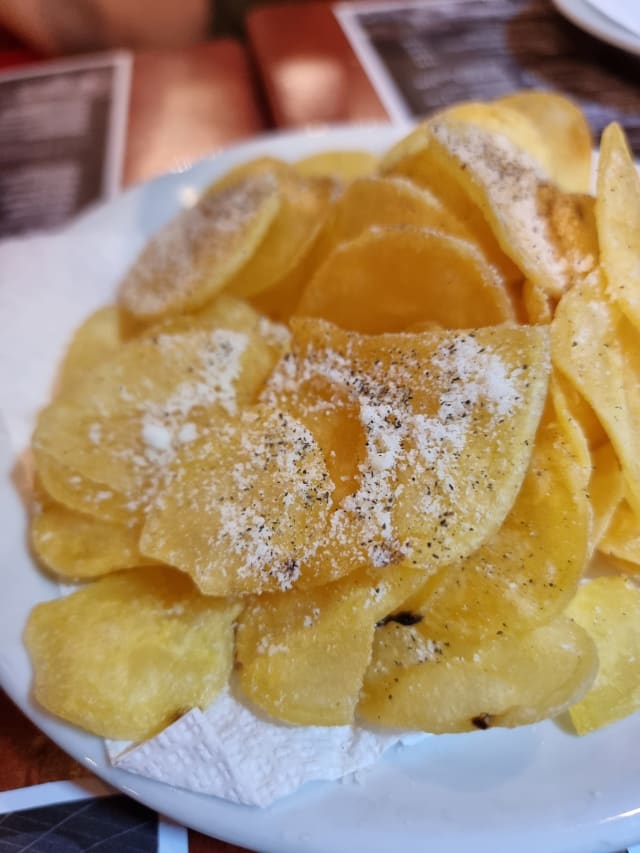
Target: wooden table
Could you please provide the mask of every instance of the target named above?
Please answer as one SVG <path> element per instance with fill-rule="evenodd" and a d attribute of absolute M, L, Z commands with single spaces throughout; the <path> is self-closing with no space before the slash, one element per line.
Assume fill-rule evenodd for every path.
<path fill-rule="evenodd" d="M 331 4 L 324 2 L 310 2 L 298 5 L 288 4 L 264 6 L 250 13 L 247 18 L 247 29 L 251 47 L 262 79 L 276 126 L 291 128 L 314 124 L 377 121 L 386 121 L 389 116 L 362 68 L 332 11 Z"/>
<path fill-rule="evenodd" d="M 268 120 L 247 51 L 238 40 L 219 39 L 186 49 L 170 51 L 152 51 L 136 53 L 134 58 L 127 141 L 124 168 L 124 185 L 130 185 L 173 169 L 183 167 L 221 147 L 259 133 L 267 128 Z"/>

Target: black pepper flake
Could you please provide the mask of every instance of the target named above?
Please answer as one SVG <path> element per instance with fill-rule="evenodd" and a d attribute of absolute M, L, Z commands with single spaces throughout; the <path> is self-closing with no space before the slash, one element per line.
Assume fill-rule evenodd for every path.
<path fill-rule="evenodd" d="M 414 613 L 410 611 L 401 611 L 395 614 L 391 614 L 385 617 L 377 623 L 377 628 L 393 622 L 403 626 L 411 626 L 419 623 L 423 620 L 423 616 L 418 613 Z"/>
<path fill-rule="evenodd" d="M 486 730 L 490 728 L 492 723 L 492 715 L 487 713 L 482 714 L 478 715 L 471 718 L 471 723 L 477 728 L 481 730 Z"/>

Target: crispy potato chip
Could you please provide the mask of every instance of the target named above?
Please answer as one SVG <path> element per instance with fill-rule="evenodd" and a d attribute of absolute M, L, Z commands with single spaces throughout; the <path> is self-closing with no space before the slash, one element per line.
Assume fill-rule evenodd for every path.
<path fill-rule="evenodd" d="M 601 552 L 612 555 L 627 562 L 630 568 L 635 567 L 635 571 L 640 571 L 640 519 L 626 500 L 621 500 L 610 515 L 610 522 L 602 538 L 598 543 L 598 547 Z"/>
<path fill-rule="evenodd" d="M 514 318 L 513 308 L 503 286 L 477 249 L 466 241 L 430 229 L 390 228 L 382 230 L 371 229 L 352 241 L 341 245 L 330 255 L 308 284 L 296 309 L 297 315 L 323 318 L 346 329 L 370 334 L 401 331 L 418 322 L 431 321 L 448 328 L 466 328 L 495 325 Z"/>
<path fill-rule="evenodd" d="M 344 498 L 333 512 L 328 544 L 323 547 L 324 561 L 338 577 L 364 561 L 382 566 L 408 559 L 429 570 L 467 555 L 498 528 L 514 501 L 526 472 L 546 392 L 548 369 L 548 338 L 545 328 L 502 326 L 469 332 L 437 331 L 409 334 L 367 336 L 343 331 L 321 320 L 299 319 L 292 322 L 292 351 L 274 372 L 263 392 L 264 402 L 286 409 L 292 398 L 325 418 L 334 418 L 344 405 L 344 394 L 357 404 L 365 439 L 364 459 L 359 463 L 358 489 Z M 315 385 L 325 383 L 323 393 L 314 395 Z M 332 384 L 339 392 L 330 394 Z"/>
<path fill-rule="evenodd" d="M 327 523 L 332 487 L 323 457 L 312 435 L 302 424 L 283 412 L 259 409 L 244 412 L 241 418 L 217 424 L 214 432 L 178 454 L 169 472 L 169 483 L 149 511 L 140 542 L 141 553 L 174 566 L 191 575 L 201 591 L 208 595 L 233 595 L 289 589 L 295 585 L 305 565 L 319 548 Z"/>
<path fill-rule="evenodd" d="M 167 467 L 180 447 L 213 427 L 212 418 L 234 413 L 239 405 L 250 403 L 282 351 L 282 343 L 262 331 L 263 325 L 256 314 L 256 330 L 250 334 L 217 326 L 218 312 L 213 326 L 197 325 L 189 331 L 148 335 L 131 340 L 105 365 L 97 368 L 67 394 L 58 398 L 40 414 L 33 440 L 39 470 L 39 457 L 47 455 L 85 481 L 99 485 L 105 499 L 114 491 L 132 513 L 141 512 L 151 499 Z M 44 471 L 40 471 L 45 487 L 50 491 Z M 56 492 L 52 495 L 67 504 Z"/>
<path fill-rule="evenodd" d="M 299 176 L 292 167 L 279 175 L 280 209 L 271 224 L 264 239 L 247 262 L 241 267 L 227 284 L 230 293 L 244 297 L 254 296 L 276 285 L 301 263 L 304 256 L 311 248 L 327 214 L 334 186 L 328 179 Z"/>
<path fill-rule="evenodd" d="M 588 449 L 593 451 L 608 442 L 607 434 L 591 406 L 577 389 L 555 366 L 552 372 L 553 380 L 550 387 L 553 397 L 554 405 L 559 418 L 565 417 L 576 421 L 587 443 Z"/>
<path fill-rule="evenodd" d="M 404 566 L 395 566 L 383 573 L 372 569 L 358 572 L 340 581 L 310 590 L 261 595 L 249 601 L 238 624 L 236 654 L 239 665 L 238 682 L 242 690 L 251 701 L 277 719 L 296 724 L 341 725 L 352 722 L 363 679 L 371 654 L 374 629 L 377 621 L 401 603 L 423 580 L 423 573 Z"/>
<path fill-rule="evenodd" d="M 42 486 L 48 495 L 55 501 L 71 510 L 102 521 L 124 524 L 134 523 L 139 520 L 140 513 L 130 506 L 128 498 L 102 484 L 93 481 L 57 461 L 55 457 L 34 447 L 33 452 L 36 471 Z"/>
<path fill-rule="evenodd" d="M 472 101 L 460 102 L 435 113 L 431 120 L 459 121 L 479 129 L 494 136 L 505 136 L 516 146 L 531 156 L 544 170 L 547 174 L 551 174 L 552 161 L 549 148 L 537 125 L 525 113 L 511 108 L 503 102 L 497 100 L 492 102 L 482 102 Z"/>
<path fill-rule="evenodd" d="M 85 377 L 86 373 L 109 358 L 117 352 L 123 343 L 121 313 L 116 306 L 107 306 L 96 311 L 87 318 L 75 332 L 60 368 L 57 383 L 57 392 L 63 392 L 70 388 Z"/>
<path fill-rule="evenodd" d="M 346 182 L 371 175 L 375 172 L 379 159 L 369 151 L 361 150 L 332 150 L 318 153 L 297 161 L 295 165 L 296 171 L 306 176 L 324 177 L 341 180 Z"/>
<path fill-rule="evenodd" d="M 250 178 L 260 177 L 264 176 L 278 180 L 280 176 L 289 173 L 291 168 L 287 162 L 281 159 L 270 156 L 261 156 L 239 164 L 208 185 L 204 191 L 203 196 L 215 195 Z"/>
<path fill-rule="evenodd" d="M 430 639 L 439 643 L 458 641 L 477 642 L 504 634 L 520 633 L 548 622 L 560 614 L 573 596 L 586 566 L 590 518 L 586 492 L 574 489 L 576 474 L 573 469 L 578 465 L 554 422 L 541 425 L 527 475 L 513 507 L 500 528 L 485 544 L 462 561 L 446 566 L 428 580 L 422 588 L 405 603 L 409 611 L 420 616 Z"/>
<path fill-rule="evenodd" d="M 355 181 L 347 187 L 342 195 L 335 203 L 323 234 L 322 251 L 326 254 L 341 243 L 357 238 L 371 227 L 410 227 L 434 229 L 451 235 L 469 239 L 471 234 L 442 203 L 431 192 L 414 184 L 405 178 L 393 177 L 371 177 Z"/>
<path fill-rule="evenodd" d="M 608 441 L 592 453 L 593 467 L 589 485 L 589 494 L 592 510 L 592 527 L 590 547 L 590 555 L 597 548 L 601 548 L 601 542 L 605 532 L 609 529 L 615 514 L 623 501 L 625 491 L 624 480 L 616 452 L 610 443 Z M 637 554 L 640 555 L 640 547 Z"/>
<path fill-rule="evenodd" d="M 63 506 L 47 502 L 42 510 L 34 515 L 31 522 L 30 536 L 32 548 L 43 565 L 60 576 L 77 580 L 97 577 L 116 570 L 148 565 L 153 562 L 141 555 L 138 549 L 140 528 L 101 520 L 77 513 Z"/>
<path fill-rule="evenodd" d="M 465 192 L 480 208 L 503 250 L 533 283 L 556 297 L 582 278 L 596 266 L 592 223 L 588 216 L 589 208 L 587 197 L 566 195 L 549 182 L 547 177 L 532 157 L 514 144 L 507 136 L 490 133 L 474 124 L 453 118 L 437 118 L 429 124 L 429 147 L 434 149 L 434 156 Z"/>
<path fill-rule="evenodd" d="M 640 270 L 638 260 L 640 253 L 640 179 L 622 128 L 613 122 L 603 132 L 598 170 L 596 205 L 597 228 L 602 254 L 602 264 L 606 277 L 607 293 L 619 306 L 638 330 L 640 326 Z"/>
<path fill-rule="evenodd" d="M 593 469 L 593 461 L 587 436 L 582 423 L 577 417 L 565 389 L 570 387 L 556 369 L 552 369 L 549 387 L 549 397 L 551 404 L 554 418 L 576 464 L 570 468 L 575 478 L 572 486 L 575 491 L 587 492 Z"/>
<path fill-rule="evenodd" d="M 547 324 L 551 322 L 557 301 L 545 290 L 538 284 L 533 283 L 527 279 L 522 286 L 522 301 L 526 318 L 529 323 L 536 324 Z"/>
<path fill-rule="evenodd" d="M 552 350 L 554 362 L 560 371 L 564 373 L 593 408 L 617 453 L 625 478 L 629 498 L 636 511 L 640 511 L 640 432 L 637 426 L 640 422 L 640 342 L 637 331 L 621 311 L 607 300 L 601 279 L 594 279 L 568 291 L 560 301 L 552 325 Z"/>
<path fill-rule="evenodd" d="M 516 92 L 498 99 L 494 103 L 504 105 L 523 114 L 538 128 L 548 150 L 545 163 L 553 180 L 563 191 L 571 193 L 588 193 L 591 185 L 591 166 L 593 142 L 589 124 L 580 107 L 564 96 L 554 92 L 517 91 Z"/>
<path fill-rule="evenodd" d="M 592 683 L 597 667 L 597 657 L 594 646 L 586 632 L 569 620 L 561 619 L 520 635 L 494 638 L 477 647 L 437 643 L 430 639 L 425 624 L 405 625 L 389 622 L 376 630 L 372 660 L 366 675 L 357 714 L 367 722 L 400 728 L 438 733 L 468 731 L 499 726 L 510 727 L 527 724 L 557 715 L 582 697 Z"/>
<path fill-rule="evenodd" d="M 380 169 L 382 175 L 405 177 L 420 187 L 429 190 L 470 234 L 485 256 L 488 262 L 497 270 L 502 281 L 510 288 L 518 287 L 524 277 L 521 271 L 500 246 L 480 207 L 473 200 L 464 186 L 460 184 L 451 165 L 433 142 L 433 136 L 427 124 L 422 124 L 393 147 L 382 159 Z"/>
<path fill-rule="evenodd" d="M 630 580 L 620 577 L 601 577 L 581 586 L 567 613 L 589 633 L 596 645 L 599 659 L 598 673 L 592 688 L 581 701 L 570 708 L 571 719 L 578 733 L 585 734 L 616 721 L 640 709 L 640 590 Z"/>
<path fill-rule="evenodd" d="M 201 597 L 186 576 L 165 567 L 151 567 L 113 574 L 98 580 L 72 595 L 37 605 L 31 612 L 24 637 L 34 667 L 34 690 L 37 701 L 49 711 L 74 724 L 106 737 L 137 740 L 151 736 L 189 709 L 208 705 L 227 681 L 233 659 L 233 622 L 242 608 L 232 601 Z"/>
<path fill-rule="evenodd" d="M 135 318 L 150 321 L 171 314 L 198 309 L 229 283 L 235 274 L 249 261 L 260 245 L 279 212 L 281 203 L 278 180 L 272 174 L 250 176 L 217 192 L 205 193 L 196 205 L 181 212 L 149 241 L 121 284 L 119 296 L 120 305 Z"/>

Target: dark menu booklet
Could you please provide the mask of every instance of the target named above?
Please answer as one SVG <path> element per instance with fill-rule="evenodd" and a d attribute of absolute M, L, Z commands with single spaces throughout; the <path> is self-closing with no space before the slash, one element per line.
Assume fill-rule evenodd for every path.
<path fill-rule="evenodd" d="M 596 139 L 609 121 L 619 121 L 625 129 L 636 154 L 640 155 L 640 58 L 601 41 L 577 28 L 556 11 L 550 0 L 396 0 L 392 2 L 340 3 L 333 8 L 354 50 L 393 119 L 400 120 L 423 116 L 441 107 L 462 100 L 487 100 L 520 89 L 533 88 L 561 92 L 576 101 L 584 110 Z"/>
<path fill-rule="evenodd" d="M 24 68 L 0 73 L 0 237 L 57 227 L 94 202 L 112 197 L 119 191 L 127 118 L 131 59 L 128 54 L 119 52 L 68 60 L 38 63 Z"/>

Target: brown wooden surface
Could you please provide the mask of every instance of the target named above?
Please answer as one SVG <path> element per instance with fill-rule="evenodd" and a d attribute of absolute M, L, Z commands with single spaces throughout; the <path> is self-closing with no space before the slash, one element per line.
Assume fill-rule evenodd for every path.
<path fill-rule="evenodd" d="M 124 184 L 129 185 L 186 165 L 221 147 L 258 133 L 265 129 L 267 121 L 246 49 L 235 39 L 219 39 L 185 49 L 169 51 L 150 51 L 135 53 L 134 59 L 124 172 Z"/>
<path fill-rule="evenodd" d="M 280 4 L 257 9 L 247 16 L 249 42 L 264 85 L 275 126 L 291 128 L 315 124 L 372 121 L 386 121 L 387 113 L 351 48 L 328 3 L 312 2 L 301 4 Z"/>

